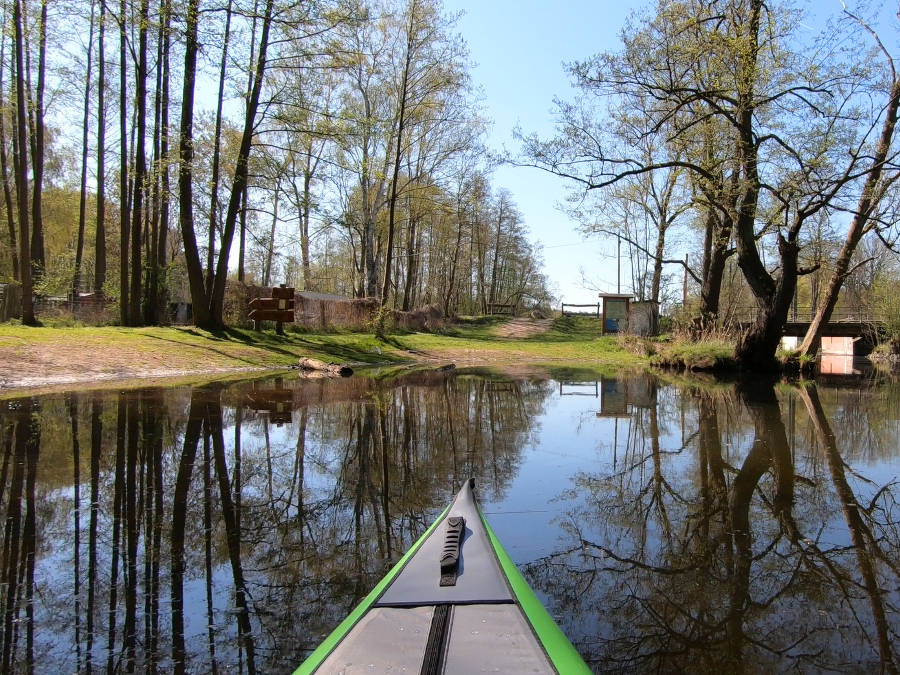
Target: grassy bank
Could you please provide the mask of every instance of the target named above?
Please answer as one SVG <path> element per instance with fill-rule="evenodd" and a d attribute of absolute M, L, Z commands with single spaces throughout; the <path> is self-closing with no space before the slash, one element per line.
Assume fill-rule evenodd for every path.
<path fill-rule="evenodd" d="M 540 324 L 540 332 L 526 337 L 507 337 L 503 331 L 505 320 L 495 317 L 465 318 L 438 334 L 414 333 L 393 335 L 381 341 L 369 333 L 328 334 L 293 332 L 280 336 L 270 330 L 259 333 L 244 328 L 212 332 L 190 327 L 48 327 L 30 328 L 12 324 L 0 325 L 0 388 L 44 388 L 51 385 L 73 385 L 143 378 L 168 378 L 293 367 L 301 356 L 359 365 L 383 365 L 453 363 L 457 365 L 504 368 L 544 366 L 607 373 L 646 367 L 654 363 L 681 363 L 688 368 L 719 363 L 729 349 L 725 344 L 690 346 L 691 354 L 674 356 L 673 345 L 599 335 L 599 321 L 578 317 L 563 317 Z"/>
<path fill-rule="evenodd" d="M 551 364 L 563 362 L 615 366 L 647 365 L 647 359 L 626 350 L 615 336 L 603 336 L 599 334 L 600 324 L 596 320 L 577 317 L 561 317 L 553 321 L 548 330 L 532 336 L 520 338 L 500 337 L 497 332 L 505 321 L 497 317 L 482 317 L 471 319 L 462 319 L 441 334 L 418 333 L 391 337 L 387 342 L 398 349 L 417 353 L 450 355 L 457 361 L 463 363 L 486 363 L 507 364 L 521 362 L 540 364 Z"/>

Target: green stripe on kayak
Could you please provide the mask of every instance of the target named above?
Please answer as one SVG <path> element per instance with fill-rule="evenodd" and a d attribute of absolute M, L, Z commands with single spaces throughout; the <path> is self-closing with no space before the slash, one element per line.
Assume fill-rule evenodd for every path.
<path fill-rule="evenodd" d="M 478 506 L 479 514 L 504 573 L 522 609 L 557 671 L 566 675 L 574 673 L 592 673 L 580 655 L 547 611 L 501 544 Z"/>
<path fill-rule="evenodd" d="M 305 675 L 313 673 L 367 611 L 379 598 L 394 579 L 402 570 L 408 561 L 416 552 L 449 511 L 449 505 L 415 543 L 391 569 L 375 587 L 294 672 L 294 675 Z"/>

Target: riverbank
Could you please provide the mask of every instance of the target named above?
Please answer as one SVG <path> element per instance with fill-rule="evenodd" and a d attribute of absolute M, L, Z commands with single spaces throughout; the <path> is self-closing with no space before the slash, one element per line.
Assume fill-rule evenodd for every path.
<path fill-rule="evenodd" d="M 44 327 L 32 328 L 11 324 L 0 325 L 0 391 L 19 394 L 25 391 L 98 386 L 168 378 L 200 378 L 295 367 L 300 356 L 358 365 L 446 364 L 503 367 L 576 364 L 580 367 L 617 368 L 647 367 L 651 356 L 630 350 L 618 338 L 596 335 L 596 323 L 567 317 L 538 325 L 540 330 L 523 335 L 517 330 L 510 334 L 505 321 L 491 318 L 462 321 L 440 334 L 415 333 L 396 335 L 380 340 L 367 333 L 331 334 L 287 333 L 280 337 L 272 331 L 257 332 L 241 329 L 211 332 L 192 327 Z"/>

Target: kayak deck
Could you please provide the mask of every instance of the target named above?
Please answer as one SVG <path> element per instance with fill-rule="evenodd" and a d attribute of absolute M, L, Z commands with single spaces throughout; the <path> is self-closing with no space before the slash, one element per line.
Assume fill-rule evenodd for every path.
<path fill-rule="evenodd" d="M 452 673 L 506 672 L 511 673 L 556 673 L 547 656 L 515 604 L 454 605 L 451 610 L 451 625 L 441 672 Z M 430 629 L 435 611 L 435 606 L 417 607 L 378 607 L 368 612 L 339 645 L 321 664 L 318 671 L 323 673 L 384 672 L 420 673 L 426 659 Z"/>
<path fill-rule="evenodd" d="M 295 673 L 405 672 L 410 673 L 530 673 L 589 672 L 583 661 L 550 617 L 496 539 L 477 506 L 472 489 L 473 481 L 467 481 L 450 506 L 355 610 Z M 458 518 L 465 519 L 461 532 Z"/>

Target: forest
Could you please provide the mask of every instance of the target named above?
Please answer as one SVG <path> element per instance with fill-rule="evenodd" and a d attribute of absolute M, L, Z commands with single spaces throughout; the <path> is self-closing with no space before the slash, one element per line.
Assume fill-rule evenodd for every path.
<path fill-rule="evenodd" d="M 191 302 L 197 326 L 223 327 L 226 289 L 229 284 L 287 285 L 351 297 L 374 297 L 398 310 L 436 304 L 445 312 L 484 313 L 492 303 L 549 302 L 539 248 L 533 245 L 510 193 L 491 185 L 492 160 L 483 144 L 486 126 L 464 39 L 455 31 L 455 19 L 433 0 L 328 0 L 302 3 L 271 0 L 72 2 L 17 0 L 3 4 L 4 33 L 0 53 L 0 166 L 5 237 L 0 242 L 0 279 L 22 284 L 24 324 L 36 322 L 33 298 L 101 298 L 118 306 L 118 322 L 127 326 L 166 323 L 168 302 Z"/>
<path fill-rule="evenodd" d="M 489 124 L 464 38 L 439 0 L 221 0 L 81 2 L 14 0 L 3 5 L 4 36 L 0 49 L 0 167 L 5 236 L 0 237 L 0 278 L 22 286 L 22 323 L 36 323 L 34 299 L 99 298 L 117 308 L 117 323 L 128 326 L 167 323 L 171 302 L 191 303 L 194 324 L 223 328 L 229 288 L 283 284 L 310 291 L 376 299 L 381 308 L 407 310 L 432 304 L 446 315 L 487 313 L 497 304 L 547 307 L 553 299 L 540 252 L 509 192 L 493 184 L 492 170 L 500 161 L 544 170 L 569 182 L 573 229 L 626 243 L 636 298 L 679 310 L 696 339 L 715 332 L 739 309 L 752 312 L 735 349 L 736 362 L 748 370 L 772 370 L 785 321 L 801 304 L 809 308 L 812 323 L 795 356 L 815 355 L 825 326 L 841 306 L 876 314 L 899 336 L 896 124 L 900 100 L 900 81 L 891 49 L 895 37 L 884 12 L 861 5 L 825 10 L 782 0 L 659 0 L 639 5 L 621 30 L 619 43 L 566 66 L 575 94 L 555 101 L 556 132 L 546 137 L 519 129 L 520 148 L 498 157 L 487 150 Z M 683 274 L 681 301 L 673 304 L 672 269 Z"/>

